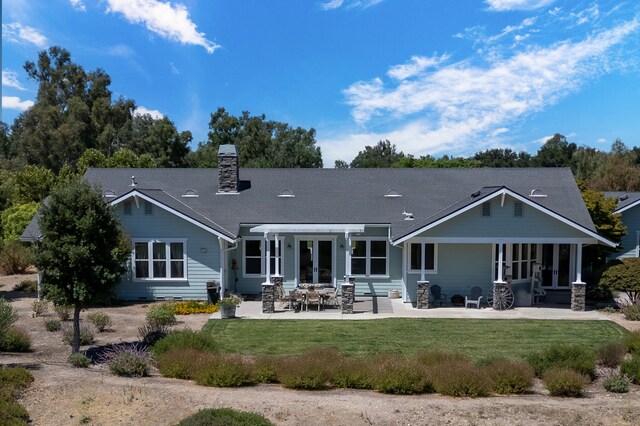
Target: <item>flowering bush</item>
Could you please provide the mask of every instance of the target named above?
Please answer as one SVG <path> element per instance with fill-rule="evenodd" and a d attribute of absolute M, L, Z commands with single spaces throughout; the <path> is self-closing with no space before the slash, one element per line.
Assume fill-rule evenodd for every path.
<path fill-rule="evenodd" d="M 219 307 L 228 306 L 239 306 L 243 300 L 240 296 L 234 294 L 230 294 L 217 302 L 217 306 Z"/>
<path fill-rule="evenodd" d="M 179 315 L 186 315 L 193 314 L 206 313 L 211 314 L 219 311 L 219 307 L 214 304 L 211 304 L 203 302 L 193 301 L 184 301 L 173 304 L 173 310 L 174 314 Z"/>
<path fill-rule="evenodd" d="M 113 346 L 105 351 L 101 357 L 101 361 L 108 365 L 110 371 L 115 375 L 127 377 L 140 377 L 147 376 L 154 362 L 153 355 L 149 352 L 145 346 L 125 343 Z"/>

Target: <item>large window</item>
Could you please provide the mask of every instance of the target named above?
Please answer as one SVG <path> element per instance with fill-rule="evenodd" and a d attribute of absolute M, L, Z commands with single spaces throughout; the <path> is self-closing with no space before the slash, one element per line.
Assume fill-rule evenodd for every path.
<path fill-rule="evenodd" d="M 187 275 L 186 264 L 186 244 L 184 240 L 172 240 L 134 240 L 134 249 L 133 253 L 134 267 L 134 277 L 137 279 L 146 279 L 169 280 L 174 279 L 181 280 L 186 279 Z"/>
<path fill-rule="evenodd" d="M 532 275 L 533 264 L 537 262 L 537 244 L 503 244 L 503 262 L 505 269 L 503 273 L 503 278 L 510 274 L 513 281 L 524 281 L 530 279 Z M 498 276 L 497 267 L 498 269 L 499 245 L 494 245 L 494 280 L 497 280 Z"/>
<path fill-rule="evenodd" d="M 410 243 L 410 250 L 408 258 L 409 264 L 409 272 L 422 272 L 433 273 L 437 272 L 437 244 L 431 243 Z"/>
<path fill-rule="evenodd" d="M 358 276 L 388 276 L 388 245 L 386 239 L 352 239 L 351 244 L 351 274 Z"/>
<path fill-rule="evenodd" d="M 266 275 L 266 266 L 263 260 L 263 250 L 266 251 L 266 244 L 263 238 L 253 237 L 248 237 L 243 239 L 244 249 L 243 276 L 253 276 L 257 277 Z M 284 245 L 284 238 L 279 238 L 279 256 L 277 256 L 275 245 L 275 240 L 270 240 L 270 273 L 275 275 L 276 267 L 276 259 L 279 258 L 279 268 L 280 274 L 283 274 L 283 260 L 282 256 Z"/>

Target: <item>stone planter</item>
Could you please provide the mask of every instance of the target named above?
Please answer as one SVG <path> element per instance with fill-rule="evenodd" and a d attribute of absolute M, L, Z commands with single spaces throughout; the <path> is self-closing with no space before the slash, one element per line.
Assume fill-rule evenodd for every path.
<path fill-rule="evenodd" d="M 392 289 L 393 290 L 388 290 L 388 298 L 391 299 L 396 299 L 400 298 L 400 293 L 398 290 Z"/>
<path fill-rule="evenodd" d="M 220 310 L 221 316 L 222 319 L 235 318 L 236 310 L 237 307 L 235 305 L 231 306 L 220 306 Z"/>

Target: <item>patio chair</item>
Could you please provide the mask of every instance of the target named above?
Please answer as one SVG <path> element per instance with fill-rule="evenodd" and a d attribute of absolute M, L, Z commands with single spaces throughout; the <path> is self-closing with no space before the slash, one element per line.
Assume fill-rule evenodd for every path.
<path fill-rule="evenodd" d="M 442 293 L 441 291 L 441 287 L 438 285 L 431 285 L 429 288 L 430 293 L 433 304 L 435 306 L 440 305 L 438 306 L 443 306 L 443 305 L 447 300 L 447 295 Z"/>
<path fill-rule="evenodd" d="M 306 294 L 304 302 L 305 308 L 305 310 L 308 310 L 309 305 L 316 304 L 318 307 L 318 311 L 320 311 L 321 305 L 321 294 L 314 290 L 308 290 Z"/>
<path fill-rule="evenodd" d="M 288 301 L 284 290 L 284 286 L 281 284 L 278 284 L 274 285 L 274 294 L 275 298 L 274 302 L 279 302 L 281 303 L 280 307 L 284 307 L 285 305 Z"/>
<path fill-rule="evenodd" d="M 300 292 L 296 290 L 291 290 L 287 296 L 285 296 L 285 301 L 287 305 L 289 311 L 296 309 L 296 303 L 298 306 L 302 306 L 304 302 L 304 295 Z"/>
<path fill-rule="evenodd" d="M 465 308 L 469 307 L 470 306 L 474 306 L 478 309 L 480 309 L 481 298 L 482 299 L 483 298 L 482 294 L 482 290 L 481 288 L 476 286 L 471 289 L 471 295 L 465 297 Z"/>
<path fill-rule="evenodd" d="M 325 295 L 324 302 L 325 305 L 331 305 L 336 308 L 339 307 L 338 298 L 338 294 L 339 288 L 337 287 L 336 286 L 335 290 Z"/>

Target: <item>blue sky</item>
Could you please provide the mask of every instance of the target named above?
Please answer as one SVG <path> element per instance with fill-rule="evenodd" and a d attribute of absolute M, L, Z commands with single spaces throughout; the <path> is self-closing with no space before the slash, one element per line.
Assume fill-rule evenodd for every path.
<path fill-rule="evenodd" d="M 114 95 L 135 99 L 140 111 L 167 115 L 180 130 L 192 130 L 195 143 L 206 139 L 210 114 L 220 105 L 235 115 L 245 110 L 296 126 L 315 129 L 326 167 L 332 167 L 335 159 L 350 161 L 363 147 L 387 138 L 401 150 L 414 155 L 469 155 L 488 148 L 504 147 L 535 152 L 551 134 L 562 133 L 575 143 L 607 150 L 618 136 L 629 146 L 640 145 L 640 1 L 494 0 L 122 0 L 2 0 L 2 120 L 9 123 L 35 100 L 36 85 L 26 77 L 22 65 L 47 46 L 60 45 L 71 51 L 73 59 L 89 71 L 101 67 L 111 76 Z"/>

